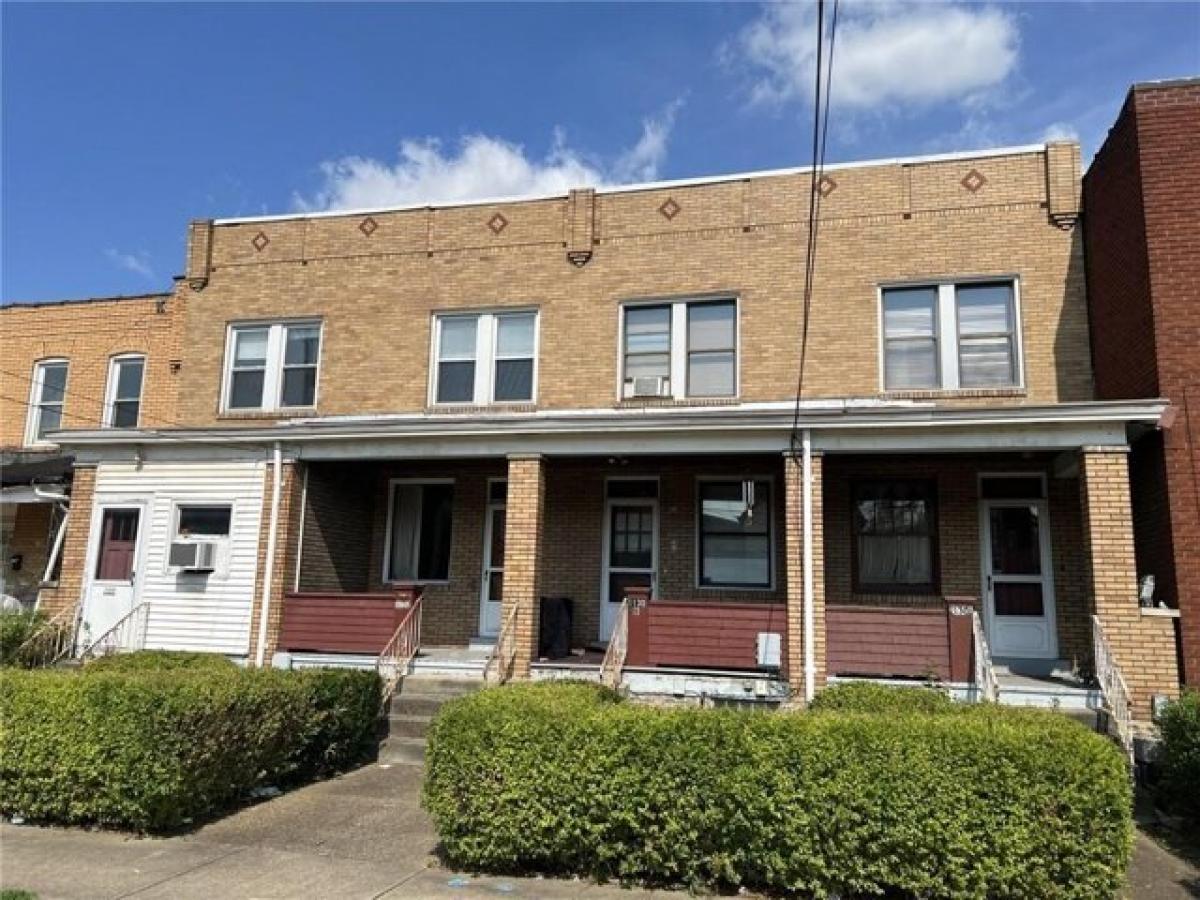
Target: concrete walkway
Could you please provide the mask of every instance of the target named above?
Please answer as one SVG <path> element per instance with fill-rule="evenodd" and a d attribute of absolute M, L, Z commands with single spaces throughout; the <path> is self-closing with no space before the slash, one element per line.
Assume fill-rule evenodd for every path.
<path fill-rule="evenodd" d="M 422 772 L 418 766 L 369 766 L 337 779 L 313 785 L 244 810 L 186 836 L 161 839 L 130 838 L 113 833 L 0 825 L 0 887 L 33 890 L 43 900 L 92 900 L 123 897 L 239 900 L 243 898 L 499 898 L 629 898 L 681 896 L 670 892 L 635 891 L 581 881 L 464 876 L 441 868 L 432 854 L 436 841 L 428 818 L 417 806 Z M 1200 872 L 1139 834 L 1128 896 L 1136 900 L 1194 900 L 1200 896 Z"/>

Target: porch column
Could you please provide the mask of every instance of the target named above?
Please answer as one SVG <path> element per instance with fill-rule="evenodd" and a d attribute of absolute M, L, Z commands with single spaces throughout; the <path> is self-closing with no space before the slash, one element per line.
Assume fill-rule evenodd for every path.
<path fill-rule="evenodd" d="M 291 589 L 296 562 L 301 514 L 300 491 L 302 483 L 302 474 L 297 463 L 285 460 L 279 469 L 281 474 L 275 557 L 271 580 L 264 660 L 264 666 L 269 667 L 277 645 L 283 612 L 283 594 Z M 257 656 L 261 617 L 263 612 L 263 592 L 272 503 L 273 477 L 273 462 L 268 462 L 264 468 L 264 488 L 257 559 L 257 573 L 251 614 L 249 659 L 252 663 Z"/>
<path fill-rule="evenodd" d="M 74 470 L 71 485 L 67 529 L 61 553 L 60 575 L 56 586 L 41 589 L 38 594 L 39 609 L 51 618 L 66 609 L 81 603 L 91 526 L 97 470 L 95 466 L 85 466 L 77 465 Z"/>
<path fill-rule="evenodd" d="M 1178 693 L 1178 674 L 1173 619 L 1155 615 L 1153 610 L 1142 610 L 1139 604 L 1129 483 L 1127 447 L 1083 447 L 1080 452 L 1080 491 L 1082 502 L 1083 535 L 1090 566 L 1093 611 L 1099 619 L 1131 693 L 1134 719 L 1147 723 L 1151 716 L 1151 697 L 1157 694 L 1175 697 Z"/>
<path fill-rule="evenodd" d="M 794 697 L 803 699 L 805 683 L 804 625 L 804 502 L 803 454 L 790 450 L 784 453 L 785 494 L 784 511 L 787 624 L 786 647 L 786 675 Z M 823 513 L 823 457 L 818 451 L 811 453 L 813 650 L 815 667 L 815 683 L 818 690 L 824 685 L 826 673 Z"/>
<path fill-rule="evenodd" d="M 515 607 L 515 656 L 512 674 L 513 679 L 528 679 L 530 674 L 530 664 L 537 650 L 539 619 L 540 577 L 545 498 L 545 475 L 543 458 L 536 454 L 515 454 L 508 457 L 506 524 L 501 625 L 502 633 Z"/>

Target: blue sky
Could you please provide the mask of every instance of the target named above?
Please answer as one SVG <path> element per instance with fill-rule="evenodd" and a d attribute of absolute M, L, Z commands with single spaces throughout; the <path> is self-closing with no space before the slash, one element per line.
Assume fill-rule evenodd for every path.
<path fill-rule="evenodd" d="M 809 142 L 814 7 L 741 4 L 538 5 L 4 4 L 2 15 L 2 243 L 0 297 L 7 302 L 165 290 L 181 268 L 188 219 L 551 191 L 586 182 L 616 183 L 806 164 Z M 1102 139 L 1132 81 L 1200 74 L 1200 3 L 923 4 L 845 0 L 839 32 L 828 159 L 835 161 L 959 150 L 1077 135 L 1088 159 Z"/>

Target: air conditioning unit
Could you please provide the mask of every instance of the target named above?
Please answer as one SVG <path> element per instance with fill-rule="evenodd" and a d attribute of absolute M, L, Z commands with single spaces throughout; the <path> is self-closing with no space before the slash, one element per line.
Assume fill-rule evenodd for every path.
<path fill-rule="evenodd" d="M 175 541 L 170 544 L 169 557 L 169 565 L 187 571 L 201 572 L 214 570 L 216 566 L 217 544 L 210 541 Z"/>
<path fill-rule="evenodd" d="M 631 396 L 636 397 L 663 397 L 668 396 L 669 380 L 663 376 L 639 376 L 631 379 L 632 383 L 632 389 Z"/>

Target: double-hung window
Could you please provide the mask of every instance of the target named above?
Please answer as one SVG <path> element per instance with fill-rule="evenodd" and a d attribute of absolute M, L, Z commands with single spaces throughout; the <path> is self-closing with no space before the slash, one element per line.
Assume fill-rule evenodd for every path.
<path fill-rule="evenodd" d="M 444 581 L 448 580 L 452 530 L 452 515 L 454 488 L 452 481 L 428 481 L 396 480 L 391 483 L 385 574 L 386 581 Z"/>
<path fill-rule="evenodd" d="M 853 530 L 855 563 L 854 586 L 858 592 L 924 593 L 936 590 L 936 487 L 933 481 L 924 480 L 861 481 L 854 486 Z"/>
<path fill-rule="evenodd" d="M 225 409 L 233 411 L 272 411 L 291 408 L 307 408 L 315 405 L 322 328 L 318 321 L 234 325 L 230 327 L 225 380 Z"/>
<path fill-rule="evenodd" d="M 623 309 L 622 334 L 622 398 L 646 397 L 699 398 L 734 397 L 737 392 L 737 304 L 733 298 L 682 300 L 659 304 L 628 304 Z"/>
<path fill-rule="evenodd" d="M 769 588 L 772 583 L 772 545 L 773 537 L 771 491 L 771 482 L 766 479 L 702 480 L 699 484 L 699 524 L 698 528 L 699 584 L 704 587 L 713 586 L 752 588 Z"/>
<path fill-rule="evenodd" d="M 1019 387 L 1021 383 L 1020 346 L 1015 281 L 1005 280 L 890 287 L 883 288 L 881 317 L 884 390 L 945 390 Z"/>
<path fill-rule="evenodd" d="M 140 355 L 126 355 L 112 358 L 110 364 L 105 412 L 105 426 L 117 428 L 136 428 L 139 422 L 145 365 L 145 357 Z"/>
<path fill-rule="evenodd" d="M 434 358 L 431 398 L 435 404 L 483 404 L 534 401 L 536 386 L 537 313 L 532 311 L 437 315 L 434 324 Z"/>
<path fill-rule="evenodd" d="M 65 360 L 45 360 L 35 365 L 26 430 L 26 444 L 44 443 L 45 435 L 62 427 L 69 363 Z"/>

